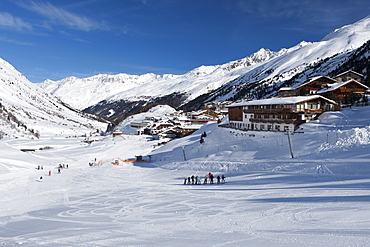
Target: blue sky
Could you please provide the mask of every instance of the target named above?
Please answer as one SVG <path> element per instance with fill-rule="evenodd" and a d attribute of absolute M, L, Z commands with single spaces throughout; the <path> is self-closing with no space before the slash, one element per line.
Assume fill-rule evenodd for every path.
<path fill-rule="evenodd" d="M 302 41 L 319 41 L 329 32 L 344 25 L 354 23 L 370 14 L 369 0 L 188 0 L 22 0 L 0 0 L 0 56 L 14 66 L 32 82 L 40 82 L 46 79 L 58 80 L 68 76 L 86 77 L 102 73 L 115 74 L 119 73 L 138 74 L 150 73 L 163 74 L 182 74 L 201 65 L 209 65 L 222 64 L 248 56 L 263 47 L 275 51 L 293 46 Z"/>

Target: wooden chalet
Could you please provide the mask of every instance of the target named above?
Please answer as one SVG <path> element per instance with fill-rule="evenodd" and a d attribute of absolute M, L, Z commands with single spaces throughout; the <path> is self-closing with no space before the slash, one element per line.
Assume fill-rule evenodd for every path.
<path fill-rule="evenodd" d="M 343 82 L 351 80 L 355 80 L 359 82 L 362 82 L 364 79 L 364 75 L 361 74 L 351 70 L 342 73 L 334 77 L 334 79 L 340 82 Z"/>
<path fill-rule="evenodd" d="M 317 76 L 319 77 L 314 77 L 309 79 L 309 80 L 302 84 L 294 88 L 281 88 L 280 91 L 280 95 L 283 97 L 300 96 L 309 95 L 313 95 L 315 94 L 324 87 L 328 84 L 331 84 L 339 82 L 327 76 Z"/>
<path fill-rule="evenodd" d="M 325 76 L 320 76 L 312 78 L 305 83 L 301 85 L 299 85 L 296 89 L 297 96 L 312 95 L 317 94 L 318 90 L 319 91 L 327 85 L 337 83 L 337 81 L 329 77 Z"/>
<path fill-rule="evenodd" d="M 358 100 L 362 95 L 367 94 L 367 93 L 369 89 L 370 88 L 356 80 L 352 79 L 348 81 L 339 82 L 332 84 L 328 84 L 322 89 L 318 91 L 317 90 L 317 94 L 323 95 L 325 97 L 330 98 L 341 104 L 351 104 Z"/>
<path fill-rule="evenodd" d="M 237 129 L 248 130 L 273 131 L 293 131 L 297 129 L 299 125 L 315 118 L 324 112 L 329 111 L 337 111 L 341 109 L 338 104 L 332 100 L 326 98 L 319 95 L 314 95 L 310 96 L 302 96 L 290 97 L 274 98 L 237 103 L 227 106 L 229 114 L 229 122 L 230 126 Z"/>
<path fill-rule="evenodd" d="M 218 118 L 218 114 L 217 113 L 213 111 L 208 109 L 209 110 L 203 110 L 195 112 L 192 112 L 191 115 L 191 119 L 216 119 Z"/>
<path fill-rule="evenodd" d="M 365 78 L 362 74 L 352 71 L 348 71 L 338 75 L 334 77 L 334 79 L 326 76 L 322 76 L 314 77 L 302 84 L 297 86 L 298 87 L 282 88 L 280 90 L 280 97 L 286 97 L 310 95 L 321 95 L 325 97 L 333 100 L 340 104 L 346 104 L 353 103 L 355 100 L 360 98 L 361 96 L 369 93 L 369 88 L 365 85 L 360 82 Z"/>

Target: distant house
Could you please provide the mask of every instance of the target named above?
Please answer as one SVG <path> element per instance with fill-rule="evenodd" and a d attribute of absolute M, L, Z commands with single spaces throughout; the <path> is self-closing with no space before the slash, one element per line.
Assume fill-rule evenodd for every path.
<path fill-rule="evenodd" d="M 113 137 L 120 136 L 123 134 L 121 131 L 117 130 L 113 132 Z"/>
<path fill-rule="evenodd" d="M 192 112 L 191 115 L 191 119 L 216 119 L 218 118 L 218 114 L 216 113 L 212 110 L 206 109 L 208 110 L 201 110 L 196 112 Z"/>
<path fill-rule="evenodd" d="M 130 122 L 130 126 L 134 128 L 140 128 L 145 127 L 152 122 L 148 120 L 143 120 L 141 121 L 134 121 Z"/>
<path fill-rule="evenodd" d="M 236 103 L 227 106 L 229 114 L 229 123 L 231 127 L 238 129 L 249 130 L 272 131 L 293 131 L 297 129 L 299 125 L 315 118 L 324 112 L 329 111 L 336 111 L 340 110 L 339 105 L 334 101 L 318 95 L 313 95 L 311 96 L 302 96 L 290 97 L 274 98 Z"/>

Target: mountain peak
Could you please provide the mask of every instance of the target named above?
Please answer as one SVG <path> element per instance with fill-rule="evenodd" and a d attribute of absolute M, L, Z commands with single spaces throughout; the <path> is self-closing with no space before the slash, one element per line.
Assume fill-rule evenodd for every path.
<path fill-rule="evenodd" d="M 322 41 L 326 41 L 334 39 L 345 39 L 349 37 L 353 39 L 356 36 L 363 38 L 364 34 L 365 33 L 369 34 L 370 24 L 370 15 L 352 24 L 344 26 L 340 28 L 336 29 L 327 35 L 322 39 Z M 367 40 L 363 40 L 362 38 L 361 42 L 362 44 L 366 42 L 370 37 L 370 35 L 364 35 L 367 36 Z"/>

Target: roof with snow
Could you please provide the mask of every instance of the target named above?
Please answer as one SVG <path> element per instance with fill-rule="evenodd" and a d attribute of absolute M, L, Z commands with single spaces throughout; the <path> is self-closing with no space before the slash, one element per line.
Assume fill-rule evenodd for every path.
<path fill-rule="evenodd" d="M 315 76 L 317 77 L 313 77 L 309 79 L 309 80 L 302 84 L 297 86 L 296 89 L 306 85 L 314 81 L 319 79 L 320 78 L 325 78 L 330 80 L 334 82 L 332 83 L 334 83 L 338 82 L 334 79 L 326 76 Z"/>
<path fill-rule="evenodd" d="M 319 95 L 312 95 L 308 96 L 301 96 L 291 97 L 273 98 L 258 100 L 249 101 L 237 103 L 227 106 L 227 108 L 234 107 L 242 106 L 263 105 L 267 105 L 288 104 L 295 104 L 312 100 L 317 99 L 322 99 L 329 102 L 333 104 L 337 104 L 335 101 L 331 100 Z"/>
<path fill-rule="evenodd" d="M 360 73 L 356 72 L 352 70 L 347 70 L 349 71 L 346 71 L 340 74 L 335 76 L 334 78 L 336 78 L 348 73 L 351 73 L 356 74 L 362 77 L 364 77 L 364 75 Z"/>
<path fill-rule="evenodd" d="M 283 87 L 278 90 L 282 91 L 286 91 L 295 90 L 295 88 L 293 87 Z"/>
<path fill-rule="evenodd" d="M 325 88 L 318 91 L 316 92 L 319 94 L 333 91 L 351 82 L 354 82 L 363 87 L 366 89 L 368 89 L 370 88 L 365 85 L 355 80 L 352 79 L 344 82 L 339 82 L 329 85 L 328 84 L 329 88 Z"/>

